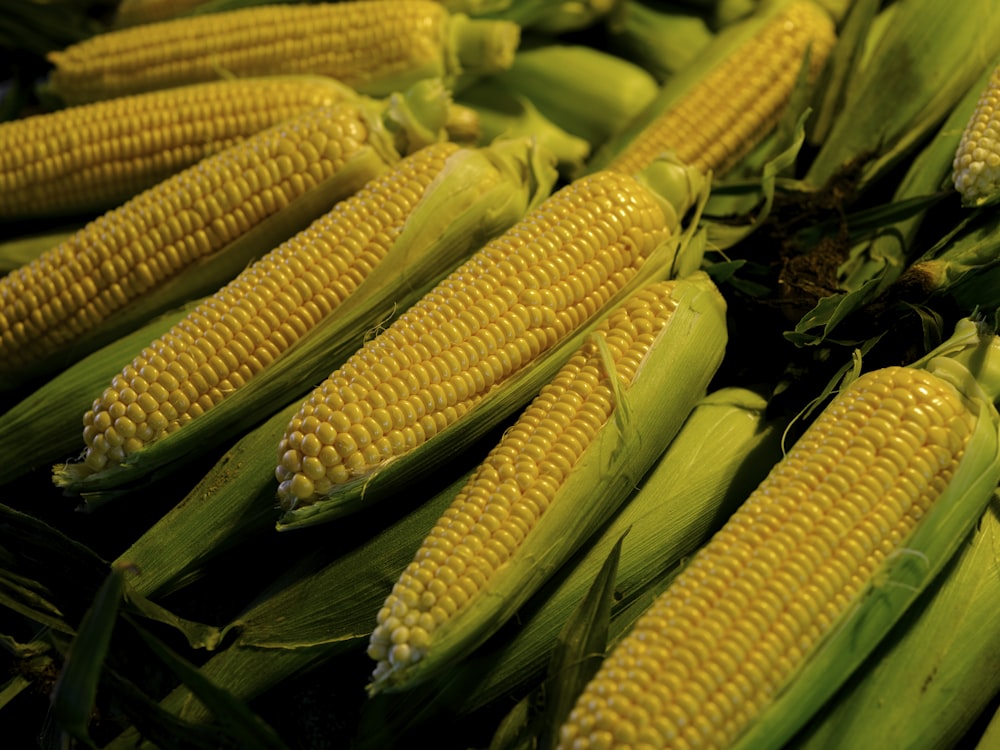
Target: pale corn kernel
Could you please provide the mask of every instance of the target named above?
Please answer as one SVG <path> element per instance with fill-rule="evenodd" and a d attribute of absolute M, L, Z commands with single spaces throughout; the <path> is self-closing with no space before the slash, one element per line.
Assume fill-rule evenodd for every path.
<path fill-rule="evenodd" d="M 863 375 L 837 396 L 754 492 L 649 609 L 613 651 L 581 695 L 561 730 L 561 747 L 584 749 L 601 746 L 606 732 L 617 732 L 619 722 L 663 747 L 681 726 L 695 730 L 685 736 L 693 747 L 728 747 L 782 688 L 876 574 L 878 566 L 903 543 L 921 516 L 934 502 L 954 472 L 975 425 L 975 415 L 953 386 L 920 369 L 892 367 Z M 901 484 L 907 470 L 892 459 L 884 468 L 893 487 L 905 487 L 906 502 L 887 502 L 881 488 L 859 481 L 858 472 L 872 469 L 891 445 L 906 451 L 904 464 L 924 461 L 934 476 L 920 474 Z M 946 454 L 936 450 L 929 435 L 935 427 L 957 437 Z M 838 461 L 816 460 L 817 450 L 833 436 L 840 447 Z M 919 444 L 894 439 L 904 431 L 924 437 Z M 626 698 L 641 690 L 651 697 L 641 704 Z M 847 473 L 842 458 L 859 443 Z M 707 637 L 695 659 L 688 649 Z M 607 708 L 612 698 L 617 711 L 613 720 Z M 826 498 L 822 490 L 834 486 L 840 488 Z M 868 428 L 879 423 L 880 438 Z M 816 554 L 816 546 L 828 548 L 826 554 Z M 878 543 L 891 537 L 892 545 Z"/>
<path fill-rule="evenodd" d="M 649 124 L 611 161 L 609 168 L 632 173 L 642 170 L 659 154 L 671 149 L 681 161 L 702 171 L 721 176 L 751 150 L 778 122 L 791 96 L 805 54 L 808 47 L 811 80 L 818 76 L 835 43 L 835 26 L 826 11 L 810 0 L 795 0 L 769 20 L 754 36 L 743 43 L 712 69 L 695 86 Z"/>
<path fill-rule="evenodd" d="M 1000 185 L 1000 65 L 992 73 L 985 89 L 980 96 L 976 106 L 964 130 L 953 160 L 953 184 L 965 203 L 974 204 L 994 195 Z"/>
<path fill-rule="evenodd" d="M 235 388 L 234 365 L 239 361 L 254 362 L 269 361 L 291 347 L 300 336 L 281 326 L 292 321 L 296 329 L 309 330 L 323 318 L 312 314 L 311 302 L 331 312 L 346 299 L 330 281 L 339 280 L 348 295 L 365 279 L 349 274 L 354 258 L 362 251 L 376 262 L 387 255 L 416 204 L 401 196 L 420 197 L 459 147 L 446 142 L 432 145 L 406 158 L 312 223 L 306 231 L 287 240 L 257 261 L 140 353 L 84 416 L 88 466 L 101 463 L 89 457 L 107 441 L 94 442 L 106 421 L 106 409 L 131 397 L 136 380 L 159 382 L 159 389 L 145 391 L 142 406 L 132 417 L 153 427 L 152 437 L 127 444 L 126 455 L 176 429 L 195 403 L 207 410 Z M 295 451 L 286 458 L 301 473 L 296 486 L 310 492 L 341 460 L 326 449 L 337 435 L 313 416 L 304 421 L 310 432 L 299 436 Z M 269 336 L 248 341 L 249 351 L 238 340 L 239 334 L 261 319 L 272 319 Z M 399 210 L 391 215 L 382 211 L 380 221 L 366 208 L 381 204 L 395 204 Z M 213 388 L 213 383 L 228 375 L 228 388 Z M 248 367 L 248 380 L 262 369 L 257 365 Z M 273 354 L 266 347 L 275 345 L 276 338 L 282 341 Z M 298 304 L 286 302 L 293 295 Z"/>
<path fill-rule="evenodd" d="M 324 405 L 347 416 L 354 409 L 358 413 L 346 421 L 355 426 L 380 404 L 386 391 L 395 396 L 413 436 L 399 437 L 395 426 L 384 436 L 393 456 L 367 460 L 356 441 L 367 430 L 339 429 L 332 442 L 356 478 L 388 459 L 411 450 L 459 419 L 489 392 L 565 337 L 633 277 L 649 253 L 670 235 L 666 218 L 651 194 L 629 175 L 601 171 L 564 187 L 504 234 L 492 240 L 351 357 L 305 399 L 281 443 L 278 455 L 287 454 L 290 434 L 300 428 L 300 421 Z M 563 309 L 546 308 L 526 285 L 521 272 L 541 267 L 561 268 L 566 277 L 580 277 L 579 293 L 561 296 Z M 293 492 L 289 478 L 296 472 L 278 463 L 279 499 L 285 509 L 316 501 L 319 497 Z M 600 221 L 615 229 L 602 239 L 589 228 Z M 524 347 L 525 356 L 508 357 L 504 347 L 511 342 Z M 622 269 L 615 278 L 598 272 L 604 268 Z M 453 404 L 444 394 L 455 393 Z M 463 302 L 474 294 L 470 307 Z M 592 308 L 594 297 L 602 301 Z"/>
<path fill-rule="evenodd" d="M 369 653 L 377 661 L 375 677 L 420 661 L 432 646 L 434 633 L 446 620 L 428 617 L 418 642 L 398 627 L 388 613 L 416 618 L 432 612 L 445 600 L 473 600 L 505 562 L 514 555 L 554 499 L 556 493 L 615 409 L 614 389 L 608 381 L 614 376 L 625 389 L 630 385 L 657 332 L 665 327 L 677 305 L 671 294 L 675 282 L 655 282 L 632 295 L 599 326 L 595 335 L 603 337 L 612 353 L 618 353 L 609 367 L 593 338 L 579 349 L 540 392 L 469 479 L 450 506 L 442 515 L 387 598 L 370 639 Z M 589 406 L 601 414 L 597 422 L 578 418 Z M 419 581 L 433 579 L 443 581 L 433 592 L 426 591 Z M 654 336 L 637 335 L 636 320 L 641 318 Z M 456 572 L 454 579 L 440 576 L 446 569 Z M 389 644 L 407 643 L 407 649 L 389 648 Z M 545 499 L 539 502 L 532 489 L 540 490 Z"/>

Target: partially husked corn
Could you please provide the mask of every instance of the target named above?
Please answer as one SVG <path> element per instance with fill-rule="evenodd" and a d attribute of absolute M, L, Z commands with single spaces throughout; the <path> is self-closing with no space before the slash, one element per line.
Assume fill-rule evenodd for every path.
<path fill-rule="evenodd" d="M 721 176 L 738 162 L 777 125 L 789 101 L 807 50 L 810 78 L 815 79 L 823 67 L 836 40 L 834 24 L 824 9 L 811 0 L 791 0 L 753 36 L 738 46 L 674 102 L 657 114 L 608 163 L 608 168 L 629 172 L 639 171 L 661 152 L 672 150 L 680 160 L 701 170 Z"/>
<path fill-rule="evenodd" d="M 259 260 L 189 314 L 183 321 L 145 348 L 109 385 L 84 416 L 85 463 L 94 472 L 123 461 L 131 454 L 201 415 L 260 372 L 341 305 L 385 257 L 429 184 L 443 171 L 447 158 L 460 147 L 448 141 L 426 147 L 407 158 Z"/>
<path fill-rule="evenodd" d="M 672 234 L 665 211 L 650 192 L 631 176 L 602 171 L 565 186 L 499 238 L 495 238 L 345 362 L 305 400 L 280 443 L 277 471 L 280 503 L 287 509 L 317 501 L 338 485 L 351 481 L 416 448 L 464 416 L 477 402 L 593 316 L 635 275 L 646 257 Z"/>
<path fill-rule="evenodd" d="M 404 669 L 422 660 L 433 643 L 435 631 L 462 609 L 474 606 L 477 597 L 486 596 L 485 586 L 517 553 L 601 429 L 608 422 L 617 404 L 616 389 L 608 380 L 616 377 L 626 389 L 633 381 L 646 354 L 677 306 L 672 294 L 675 282 L 665 281 L 644 287 L 614 311 L 594 332 L 604 337 L 613 360 L 609 364 L 593 339 L 574 354 L 542 390 L 474 472 L 447 511 L 434 526 L 379 612 L 367 653 L 376 661 L 373 682 L 385 681 L 391 671 Z"/>
<path fill-rule="evenodd" d="M 48 82 L 52 92 L 68 103 L 79 103 L 191 83 L 214 80 L 226 75 L 237 77 L 300 73 L 330 76 L 362 93 L 373 96 L 386 96 L 428 78 L 451 78 L 468 69 L 486 74 L 509 66 L 519 42 L 519 27 L 512 23 L 450 14 L 443 5 L 425 0 L 384 0 L 380 1 L 275 4 L 183 17 L 105 32 L 47 55 L 53 69 Z"/>
<path fill-rule="evenodd" d="M 110 209 L 184 168 L 243 139 L 311 108 L 329 105 L 355 94 L 348 87 L 318 76 L 271 76 L 217 81 L 128 96 L 23 117 L 0 124 L 0 218 L 79 214 Z"/>
<path fill-rule="evenodd" d="M 737 740 L 786 686 L 824 638 L 834 631 L 887 559 L 902 552 L 911 533 L 952 480 L 977 421 L 970 403 L 951 383 L 921 369 L 890 367 L 863 375 L 836 397 L 728 522 L 694 558 L 608 657 L 579 698 L 561 732 L 561 747 L 574 749 L 621 747 L 725 747 Z"/>

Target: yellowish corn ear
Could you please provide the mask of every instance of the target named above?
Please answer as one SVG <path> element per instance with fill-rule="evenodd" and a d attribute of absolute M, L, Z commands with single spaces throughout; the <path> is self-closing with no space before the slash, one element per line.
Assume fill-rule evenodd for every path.
<path fill-rule="evenodd" d="M 679 208 L 629 175 L 602 171 L 562 188 L 512 228 L 483 247 L 337 369 L 304 400 L 299 413 L 290 423 L 278 450 L 279 499 L 288 516 L 304 519 L 318 513 L 344 512 L 377 495 L 372 484 L 376 474 L 409 469 L 426 446 L 449 442 L 435 437 L 463 432 L 452 428 L 459 424 L 478 424 L 480 419 L 499 419 L 499 407 L 484 411 L 521 373 L 537 371 L 539 360 L 591 325 L 647 273 L 671 274 L 675 261 Z M 688 192 L 686 200 L 693 200 L 698 191 Z M 652 257 L 663 256 L 647 269 Z"/>
<path fill-rule="evenodd" d="M 225 75 L 238 77 L 295 73 L 317 74 L 332 77 L 366 95 L 386 96 L 428 78 L 452 79 L 461 73 L 489 73 L 509 66 L 520 40 L 520 27 L 510 22 L 468 18 L 465 14 L 450 14 L 441 4 L 424 0 L 369 0 L 360 2 L 275 4 L 190 16 L 102 33 L 49 55 L 53 69 L 48 82 L 49 91 L 67 103 L 79 103 L 189 83 L 213 80 Z"/>
<path fill-rule="evenodd" d="M 196 162 L 274 124 L 312 108 L 325 106 L 356 95 L 351 89 L 331 79 L 314 76 L 272 76 L 260 78 L 231 79 L 121 97 L 0 123 L 0 219 L 77 214 L 106 211 Z"/>
<path fill-rule="evenodd" d="M 680 160 L 717 177 L 723 175 L 743 158 L 777 125 L 789 101 L 804 62 L 808 59 L 810 79 L 817 78 L 836 40 L 833 20 L 812 0 L 789 0 L 764 4 L 754 16 L 721 32 L 694 64 L 669 80 L 646 110 L 596 154 L 591 168 L 610 168 L 631 173 L 641 169 L 661 152 L 673 151 Z"/>
<path fill-rule="evenodd" d="M 614 649 L 581 695 L 561 731 L 561 747 L 708 746 L 741 748 L 784 745 L 860 663 L 953 554 L 982 513 L 1000 479 L 1000 420 L 993 402 L 1000 391 L 1000 338 L 964 320 L 951 340 L 917 366 L 888 368 L 866 373 L 842 389 L 748 499 L 699 552 Z"/>
<path fill-rule="evenodd" d="M 682 280 L 655 282 L 639 289 L 605 317 L 587 342 L 572 355 L 503 436 L 432 529 L 380 609 L 367 653 L 376 661 L 370 690 L 407 688 L 459 661 L 500 627 L 561 564 L 614 513 L 671 440 L 708 385 L 722 358 L 726 341 L 725 302 L 706 274 L 699 272 Z"/>
<path fill-rule="evenodd" d="M 429 83 L 412 92 L 411 98 L 395 97 L 385 101 L 358 98 L 311 110 L 198 162 L 94 220 L 64 242 L 0 280 L 0 385 L 57 369 L 147 318 L 184 300 L 210 293 L 239 272 L 248 262 L 302 228 L 338 200 L 349 195 L 408 152 L 442 137 L 449 97 L 441 85 Z"/>

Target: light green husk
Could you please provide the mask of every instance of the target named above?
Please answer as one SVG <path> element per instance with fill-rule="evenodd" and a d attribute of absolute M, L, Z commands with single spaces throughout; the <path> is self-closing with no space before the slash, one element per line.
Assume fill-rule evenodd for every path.
<path fill-rule="evenodd" d="M 640 286 L 650 281 L 681 276 L 697 268 L 701 258 L 701 252 L 688 252 L 699 245 L 689 242 L 690 236 L 676 234 L 653 251 L 627 285 L 611 298 L 592 317 L 555 346 L 509 377 L 501 387 L 492 389 L 457 421 L 406 454 L 381 465 L 362 476 L 334 487 L 328 495 L 310 503 L 302 503 L 285 511 L 277 523 L 277 529 L 284 530 L 326 522 L 371 506 L 434 471 L 470 441 L 476 439 L 510 415 L 519 411 L 556 372 L 566 357 L 577 349 L 593 329 L 604 312 L 614 307 Z M 665 157 L 656 161 L 639 176 L 678 226 L 683 215 L 690 207 L 703 201 L 707 185 L 699 173 Z"/>
<path fill-rule="evenodd" d="M 125 463 L 92 474 L 83 464 L 66 464 L 55 467 L 54 482 L 71 493 L 88 495 L 134 483 L 152 471 L 163 470 L 242 433 L 288 403 L 301 397 L 361 344 L 370 329 L 411 304 L 430 286 L 472 251 L 516 222 L 525 212 L 547 196 L 557 176 L 549 154 L 527 139 L 499 141 L 487 149 L 461 149 L 448 159 L 446 167 L 425 192 L 387 256 L 351 296 L 329 318 L 304 336 L 264 371 L 195 420 L 128 456 Z M 100 502 L 93 496 L 87 503 Z"/>
<path fill-rule="evenodd" d="M 560 174 L 569 176 L 580 170 L 591 152 L 591 143 L 565 130 L 542 114 L 526 96 L 504 85 L 496 76 L 480 79 L 463 88 L 456 96 L 456 102 L 476 112 L 481 130 L 480 139 L 481 143 L 489 143 L 498 138 L 532 137 L 539 145 L 555 155 Z"/>
<path fill-rule="evenodd" d="M 402 95 L 393 95 L 384 100 L 362 99 L 332 105 L 332 108 L 362 106 L 369 126 L 369 140 L 335 175 L 292 201 L 279 212 L 267 217 L 218 251 L 187 266 L 180 272 L 103 320 L 97 327 L 77 337 L 73 343 L 34 365 L 15 372 L 7 371 L 0 374 L 0 389 L 10 388 L 29 379 L 59 371 L 87 354 L 133 330 L 154 316 L 186 301 L 213 293 L 260 255 L 302 229 L 340 200 L 352 194 L 403 156 L 429 143 L 443 140 L 450 95 L 439 81 L 424 81 Z M 258 139 L 270 138 L 291 126 L 293 120 L 264 131 L 232 147 L 236 149 L 251 148 Z M 212 160 L 227 159 L 231 150 L 227 149 L 188 168 L 196 171 Z M 173 181 L 188 173 L 184 171 L 145 192 L 168 190 Z"/>
<path fill-rule="evenodd" d="M 679 5 L 674 7 L 650 4 L 639 0 L 624 0 L 612 14 L 607 23 L 609 34 L 609 47 L 616 53 L 639 64 L 662 84 L 697 60 L 715 35 L 707 15 Z"/>
<path fill-rule="evenodd" d="M 1000 567 L 996 556 L 1000 545 L 1000 495 L 996 495 L 968 539 L 943 572 L 924 593 L 860 669 L 790 747 L 795 750 L 844 750 L 861 747 L 903 747 L 913 750 L 956 747 L 994 695 L 1000 694 Z"/>
<path fill-rule="evenodd" d="M 657 81 L 643 68 L 618 56 L 585 45 L 562 43 L 547 43 L 519 50 L 510 68 L 494 77 L 506 86 L 528 98 L 543 115 L 565 130 L 597 146 L 621 130 L 655 98 L 659 90 Z"/>
<path fill-rule="evenodd" d="M 676 281 L 670 296 L 678 305 L 644 357 L 631 384 L 622 383 L 613 371 L 605 375 L 623 386 L 615 398 L 614 411 L 582 453 L 572 472 L 565 478 L 547 508 L 506 563 L 488 577 L 484 585 L 458 610 L 436 628 L 425 654 L 416 663 L 395 666 L 372 680 L 368 692 L 407 690 L 433 676 L 449 672 L 514 615 L 526 600 L 620 507 L 673 438 L 706 389 L 722 359 L 726 342 L 725 301 L 707 275 L 700 271 Z"/>
<path fill-rule="evenodd" d="M 888 635 L 894 625 L 950 561 L 985 511 L 1000 480 L 1000 417 L 994 404 L 1000 392 L 1000 338 L 968 319 L 960 320 L 952 337 L 912 366 L 924 369 L 949 382 L 964 394 L 979 417 L 962 459 L 949 484 L 913 530 L 898 553 L 887 557 L 884 563 L 790 681 L 761 712 L 750 727 L 733 745 L 734 750 L 745 750 L 767 744 L 784 744 L 809 720 Z"/>

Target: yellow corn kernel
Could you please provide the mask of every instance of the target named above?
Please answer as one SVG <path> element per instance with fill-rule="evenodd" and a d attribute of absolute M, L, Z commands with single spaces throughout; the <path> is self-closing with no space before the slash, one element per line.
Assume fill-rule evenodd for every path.
<path fill-rule="evenodd" d="M 611 373 L 594 339 L 579 349 L 541 391 L 476 470 L 431 531 L 380 610 L 367 652 L 377 662 L 372 680 L 383 681 L 390 672 L 420 661 L 432 644 L 435 631 L 464 607 L 471 607 L 491 578 L 515 556 L 599 431 L 608 421 L 616 405 L 615 390 L 608 377 L 618 377 L 625 388 L 633 382 L 641 362 L 678 304 L 670 295 L 676 282 L 664 281 L 644 287 L 618 308 L 596 329 L 603 336 L 614 359 Z"/>
<path fill-rule="evenodd" d="M 639 171 L 661 153 L 672 150 L 681 161 L 718 177 L 732 167 L 769 133 L 779 121 L 792 93 L 805 53 L 809 50 L 810 76 L 816 79 L 835 43 L 835 28 L 829 15 L 812 0 L 792 0 L 754 35 L 737 47 L 673 104 L 653 119 L 613 158 L 607 167 L 631 173 Z"/>
<path fill-rule="evenodd" d="M 96 472 L 176 430 L 195 416 L 192 411 L 206 411 L 252 378 L 335 310 L 381 262 L 402 230 L 411 211 L 458 146 L 448 142 L 430 145 L 404 160 L 248 268 L 143 351 L 112 382 L 84 417 L 85 464 Z M 319 461 L 330 460 L 328 454 L 318 450 L 304 460 L 304 471 L 314 471 Z M 125 438 L 119 446 L 112 446 L 111 429 Z M 120 403 L 130 404 L 117 419 L 111 416 Z"/>
<path fill-rule="evenodd" d="M 50 355 L 97 327 L 102 321 L 180 273 L 184 269 L 217 252 L 337 172 L 368 144 L 369 128 L 361 102 L 352 100 L 310 110 L 293 120 L 277 125 L 187 168 L 90 223 L 68 239 L 0 280 L 0 373 L 15 373 Z"/>
<path fill-rule="evenodd" d="M 985 89 L 982 93 L 961 137 L 953 162 L 953 184 L 966 205 L 980 205 L 995 196 L 1000 185 L 1000 65 L 993 72 Z"/>
<path fill-rule="evenodd" d="M 520 36 L 516 24 L 450 14 L 441 4 L 424 0 L 384 0 L 377 2 L 275 4 L 171 19 L 102 33 L 47 56 L 54 68 L 49 80 L 50 89 L 66 102 L 78 103 L 177 85 L 218 79 L 220 75 L 249 76 L 297 73 L 325 75 L 368 95 L 385 96 L 429 77 L 448 78 L 467 68 L 487 71 L 510 66 Z"/>
<path fill-rule="evenodd" d="M 311 108 L 329 105 L 353 95 L 353 91 L 331 80 L 312 76 L 231 79 L 135 95 L 30 116 L 0 124 L 0 217 L 6 218 L 79 213 L 108 210 L 182 169 L 253 134 Z"/>
<path fill-rule="evenodd" d="M 381 464 L 406 453 L 455 422 L 487 394 L 590 319 L 637 273 L 645 258 L 671 234 L 670 222 L 654 196 L 631 176 L 600 171 L 564 187 L 507 232 L 491 241 L 388 327 L 353 355 L 306 399 L 281 440 L 276 475 L 280 484 L 279 498 L 285 510 L 320 499 L 336 486 L 370 472 Z M 323 476 L 313 477 L 300 470 L 305 454 L 315 444 L 331 450 L 338 457 Z"/>
<path fill-rule="evenodd" d="M 757 716 L 786 687 L 823 638 L 835 629 L 884 561 L 904 548 L 909 535 L 950 481 L 976 423 L 975 411 L 955 387 L 923 369 L 891 367 L 862 375 L 835 398 L 735 514 L 686 567 L 613 650 L 578 699 L 561 731 L 561 747 L 578 749 L 635 746 L 691 748 L 726 747 L 739 738 Z"/>

